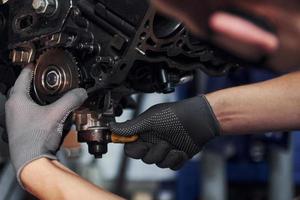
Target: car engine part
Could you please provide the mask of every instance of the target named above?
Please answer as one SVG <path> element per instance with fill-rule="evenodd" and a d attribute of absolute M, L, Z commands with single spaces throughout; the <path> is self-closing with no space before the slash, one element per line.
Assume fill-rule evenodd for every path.
<path fill-rule="evenodd" d="M 134 102 L 130 95 L 141 92 L 148 93 L 156 92 L 163 93 L 173 92 L 177 86 L 192 79 L 195 70 L 200 69 L 210 75 L 222 75 L 234 68 L 239 67 L 225 53 L 191 34 L 184 25 L 159 13 L 144 0 L 23 0 L 10 0 L 5 4 L 0 6 L 0 59 L 4 69 L 9 69 L 16 73 L 20 70 L 20 66 L 30 63 L 35 63 L 32 97 L 41 105 L 46 105 L 56 100 L 69 90 L 78 87 L 86 88 L 89 94 L 89 98 L 82 107 L 74 113 L 74 120 L 77 127 L 79 141 L 89 143 L 89 152 L 98 158 L 107 152 L 107 143 L 118 140 L 108 129 L 108 123 L 114 121 L 116 116 L 121 116 L 123 108 L 134 108 Z M 129 141 L 136 139 L 132 137 Z"/>

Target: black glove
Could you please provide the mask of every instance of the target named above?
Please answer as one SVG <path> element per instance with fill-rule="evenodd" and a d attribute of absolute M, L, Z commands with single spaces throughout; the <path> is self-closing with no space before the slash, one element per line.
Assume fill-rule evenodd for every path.
<path fill-rule="evenodd" d="M 113 133 L 124 136 L 139 135 L 140 137 L 138 141 L 131 143 L 125 145 L 125 153 L 130 157 L 137 159 L 141 159 L 148 164 L 155 164 L 159 167 L 164 168 L 169 168 L 176 170 L 182 167 L 185 162 L 199 152 L 200 152 L 204 145 L 214 137 L 219 135 L 219 124 L 205 96 L 198 96 L 193 98 L 175 103 L 170 103 L 160 104 L 152 107 L 135 119 L 124 123 L 111 123 L 110 128 Z"/>

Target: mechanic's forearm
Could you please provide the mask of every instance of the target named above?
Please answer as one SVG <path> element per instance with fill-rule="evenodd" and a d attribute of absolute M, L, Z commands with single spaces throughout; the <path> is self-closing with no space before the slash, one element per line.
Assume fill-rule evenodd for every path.
<path fill-rule="evenodd" d="M 40 199 L 63 199 L 70 199 L 74 200 L 79 199 L 95 199 L 116 200 L 120 200 L 121 198 L 117 196 L 105 191 L 81 178 L 77 175 L 63 167 L 55 161 L 51 161 L 47 159 L 43 158 L 38 160 L 34 161 L 26 166 L 23 170 L 21 174 L 21 179 L 26 189 L 34 195 Z"/>
<path fill-rule="evenodd" d="M 74 175 L 79 177 L 80 176 L 68 168 L 66 167 L 58 161 L 57 160 L 53 160 L 52 162 L 55 166 L 64 171 L 68 173 L 70 173 Z"/>
<path fill-rule="evenodd" d="M 256 133 L 260 132 L 290 130 L 300 129 L 300 73 L 296 72 L 268 81 L 252 85 L 244 86 L 218 91 L 214 93 L 206 95 L 206 96 L 212 107 L 216 116 L 220 123 L 223 134 L 240 133 Z"/>

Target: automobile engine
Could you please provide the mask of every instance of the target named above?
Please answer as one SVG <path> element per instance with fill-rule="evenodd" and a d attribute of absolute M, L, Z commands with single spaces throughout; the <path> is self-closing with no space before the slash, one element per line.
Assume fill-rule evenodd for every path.
<path fill-rule="evenodd" d="M 0 71 L 0 90 L 5 93 L 13 83 L 21 67 L 29 63 L 35 63 L 32 94 L 35 101 L 42 105 L 48 104 L 56 100 L 72 88 L 82 87 L 88 90 L 89 98 L 82 107 L 75 112 L 73 118 L 78 131 L 78 140 L 89 144 L 89 152 L 99 158 L 107 152 L 107 144 L 113 139 L 108 127 L 109 122 L 114 121 L 116 116 L 120 116 L 124 108 L 134 108 L 134 102 L 130 95 L 137 93 L 151 93 L 155 92 L 164 93 L 170 93 L 179 85 L 193 79 L 194 71 L 199 69 L 210 75 L 221 75 L 238 66 L 222 51 L 213 47 L 206 42 L 192 35 L 183 24 L 159 13 L 145 0 L 11 0 L 0 6 Z"/>

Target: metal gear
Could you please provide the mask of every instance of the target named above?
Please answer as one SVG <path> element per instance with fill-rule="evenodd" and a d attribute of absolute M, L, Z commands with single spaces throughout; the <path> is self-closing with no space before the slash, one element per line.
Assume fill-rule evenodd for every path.
<path fill-rule="evenodd" d="M 38 59 L 35 68 L 34 73 L 33 86 L 34 92 L 36 99 L 40 104 L 45 105 L 53 102 L 60 98 L 63 94 L 72 89 L 79 87 L 79 74 L 77 64 L 75 59 L 71 53 L 65 50 L 56 48 L 58 49 L 49 49 L 42 53 Z"/>

